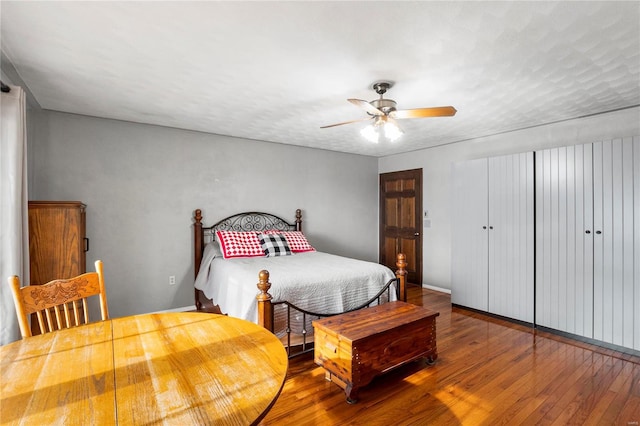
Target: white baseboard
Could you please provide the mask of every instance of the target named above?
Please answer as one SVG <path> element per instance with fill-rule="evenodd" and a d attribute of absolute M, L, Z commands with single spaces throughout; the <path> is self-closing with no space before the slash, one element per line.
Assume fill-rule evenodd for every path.
<path fill-rule="evenodd" d="M 422 286 L 424 288 L 440 292 L 448 294 L 451 294 L 451 290 L 449 289 L 439 287 L 426 284 L 423 283 Z"/>
<path fill-rule="evenodd" d="M 163 313 L 176 312 L 195 311 L 196 309 L 195 305 L 190 306 L 164 310 L 153 312 L 151 313 Z"/>

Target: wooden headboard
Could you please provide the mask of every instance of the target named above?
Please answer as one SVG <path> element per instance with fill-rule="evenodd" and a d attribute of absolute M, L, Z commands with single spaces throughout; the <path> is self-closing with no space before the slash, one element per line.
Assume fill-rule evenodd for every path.
<path fill-rule="evenodd" d="M 235 214 L 221 220 L 213 225 L 205 228 L 202 223 L 202 214 L 201 209 L 196 209 L 194 215 L 194 266 L 195 274 L 194 278 L 197 277 L 201 263 L 204 250 L 206 244 L 215 238 L 215 232 L 219 230 L 240 231 L 254 231 L 275 230 L 286 231 L 293 230 L 302 231 L 302 214 L 300 209 L 296 210 L 294 223 L 290 223 L 283 219 L 273 214 L 261 212 L 246 212 Z"/>

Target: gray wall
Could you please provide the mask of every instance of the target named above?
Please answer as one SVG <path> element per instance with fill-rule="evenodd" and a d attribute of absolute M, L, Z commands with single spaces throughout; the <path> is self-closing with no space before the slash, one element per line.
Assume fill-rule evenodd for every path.
<path fill-rule="evenodd" d="M 423 168 L 423 208 L 428 211 L 432 227 L 423 229 L 423 284 L 447 290 L 451 290 L 450 265 L 451 252 L 450 191 L 451 166 L 452 162 L 512 153 L 524 152 L 553 147 L 581 144 L 623 137 L 640 135 L 640 109 L 638 107 L 591 117 L 573 120 L 482 138 L 452 144 L 379 159 L 379 173 L 383 173 L 408 169 Z"/>
<path fill-rule="evenodd" d="M 378 173 L 423 167 L 423 202 L 431 220 L 431 227 L 424 229 L 423 260 L 423 284 L 450 290 L 450 167 L 454 161 L 590 142 L 640 134 L 640 107 L 617 112 L 447 145 L 378 159 L 348 154 L 246 140 L 181 130 L 39 110 L 31 111 L 29 142 L 29 198 L 33 200 L 80 200 L 87 204 L 87 233 L 91 240 L 91 249 L 87 257 L 87 268 L 91 271 L 95 258 L 105 261 L 110 312 L 113 317 L 192 305 L 193 259 L 191 217 L 195 208 L 202 208 L 206 224 L 240 211 L 263 210 L 292 220 L 296 207 L 303 210 L 304 228 L 311 242 L 320 250 L 372 261 L 378 258 Z M 176 275 L 177 285 L 168 286 L 169 275 Z"/>
<path fill-rule="evenodd" d="M 303 210 L 303 227 L 311 243 L 319 250 L 377 262 L 378 252 L 377 229 L 377 158 L 219 136 L 162 127 L 39 110 L 31 113 L 36 129 L 28 137 L 29 144 L 31 200 L 78 200 L 87 204 L 87 233 L 90 240 L 90 250 L 87 254 L 87 269 L 92 270 L 95 259 L 104 260 L 110 314 L 114 317 L 193 305 L 193 280 L 192 215 L 196 208 L 202 208 L 205 222 L 209 224 L 237 212 L 253 210 L 269 211 L 293 222 L 297 207 Z M 176 275 L 177 285 L 169 286 L 169 275 Z"/>

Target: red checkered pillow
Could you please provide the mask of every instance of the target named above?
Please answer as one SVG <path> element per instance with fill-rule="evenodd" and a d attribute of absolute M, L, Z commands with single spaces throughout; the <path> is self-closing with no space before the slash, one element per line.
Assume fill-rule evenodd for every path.
<path fill-rule="evenodd" d="M 305 252 L 316 251 L 314 247 L 310 245 L 310 244 L 304 235 L 301 231 L 287 231 L 270 230 L 262 232 L 265 234 L 280 234 L 284 236 L 290 248 L 293 253 Z"/>
<path fill-rule="evenodd" d="M 223 231 L 219 229 L 216 233 L 221 248 L 224 259 L 239 257 L 264 257 L 265 253 L 259 240 L 256 232 Z"/>

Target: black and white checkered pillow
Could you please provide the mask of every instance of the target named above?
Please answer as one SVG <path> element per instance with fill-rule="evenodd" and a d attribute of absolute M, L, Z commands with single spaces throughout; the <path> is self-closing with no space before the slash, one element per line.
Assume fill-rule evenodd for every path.
<path fill-rule="evenodd" d="M 284 236 L 280 234 L 259 234 L 258 237 L 260 241 L 262 247 L 267 257 L 290 255 L 292 254 L 291 250 Z"/>

